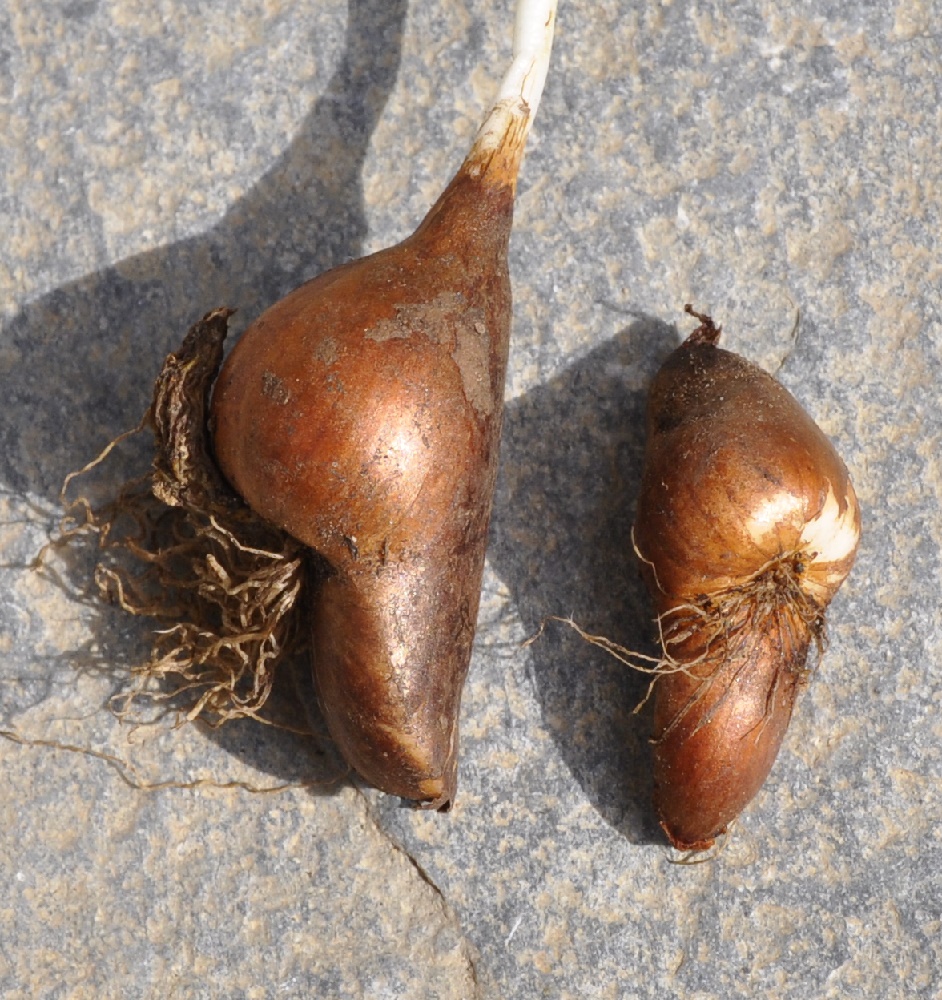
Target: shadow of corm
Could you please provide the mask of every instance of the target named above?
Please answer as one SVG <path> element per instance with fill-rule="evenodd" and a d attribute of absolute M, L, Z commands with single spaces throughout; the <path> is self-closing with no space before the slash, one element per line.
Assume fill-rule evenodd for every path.
<path fill-rule="evenodd" d="M 138 255 L 63 286 L 24 307 L 1 331 L 0 338 L 18 360 L 10 370 L 0 370 L 0 482 L 13 493 L 57 502 L 64 477 L 94 457 L 111 439 L 137 425 L 150 403 L 154 379 L 166 355 L 177 347 L 190 325 L 211 309 L 224 305 L 238 309 L 233 332 L 303 281 L 362 253 L 366 224 L 361 173 L 370 139 L 398 75 L 407 0 L 350 0 L 344 54 L 326 91 L 315 104 L 295 139 L 267 174 L 208 232 Z M 237 721 L 209 731 L 218 744 L 280 781 L 307 780 L 330 791 L 340 763 L 325 742 L 250 721 Z M 130 618 L 118 609 L 99 606 L 89 617 L 92 636 L 85 648 L 70 653 L 74 670 L 103 669 L 102 656 L 111 660 L 117 692 L 127 671 L 146 653 L 152 621 Z M 323 732 L 306 661 L 286 663 L 269 705 L 274 722 Z M 147 432 L 122 445 L 102 468 L 83 481 L 81 490 L 94 501 L 113 497 L 122 482 L 147 470 L 152 448 Z M 62 550 L 62 586 L 77 596 L 87 592 L 91 563 L 89 552 Z M 299 717 L 298 698 L 307 706 Z"/>
<path fill-rule="evenodd" d="M 589 633 L 602 635 L 630 649 L 654 656 L 652 611 L 638 571 L 630 537 L 643 458 L 645 401 L 650 380 L 679 339 L 675 328 L 642 316 L 609 341 L 586 354 L 560 375 L 509 404 L 506 412 L 489 559 L 507 588 L 529 634 L 536 634 L 547 615 L 570 617 Z M 599 813 L 632 842 L 662 842 L 650 805 L 651 786 L 647 718 L 632 711 L 647 691 L 648 679 L 582 639 L 565 624 L 548 622 L 542 635 L 527 650 L 544 721 L 569 769 Z"/>

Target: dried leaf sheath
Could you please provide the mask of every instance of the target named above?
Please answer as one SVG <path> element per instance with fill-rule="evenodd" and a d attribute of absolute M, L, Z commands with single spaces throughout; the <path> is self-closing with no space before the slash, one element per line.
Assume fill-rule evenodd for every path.
<path fill-rule="evenodd" d="M 157 633 L 151 661 L 135 668 L 132 691 L 120 697 L 117 711 L 128 712 L 136 698 L 183 701 L 186 718 L 201 716 L 213 725 L 240 716 L 257 717 L 271 690 L 275 665 L 282 656 L 301 647 L 307 639 L 299 621 L 303 584 L 311 569 L 303 546 L 253 513 L 227 486 L 213 461 L 206 420 L 210 391 L 221 361 L 230 310 L 220 308 L 190 328 L 179 350 L 168 356 L 155 385 L 153 402 L 141 426 L 154 430 L 155 452 L 152 474 L 127 485 L 115 501 L 95 512 L 84 499 L 72 505 L 73 516 L 81 516 L 65 537 L 91 530 L 98 533 L 101 555 L 95 578 L 101 592 L 131 613 L 154 617 L 169 626 Z"/>

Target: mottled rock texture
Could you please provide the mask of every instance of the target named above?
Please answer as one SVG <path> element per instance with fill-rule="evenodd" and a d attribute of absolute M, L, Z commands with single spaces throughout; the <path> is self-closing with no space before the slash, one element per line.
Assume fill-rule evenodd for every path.
<path fill-rule="evenodd" d="M 104 758 L 0 740 L 0 993 L 6 998 L 652 998 L 928 998 L 942 995 L 942 420 L 938 404 L 942 373 L 942 39 L 931 3 L 562 1 L 553 68 L 522 176 L 512 255 L 515 315 L 502 462 L 477 642 L 465 699 L 459 800 L 450 815 L 421 814 L 350 782 L 329 747 L 256 725 L 132 729 L 103 707 L 146 651 L 146 625 L 84 601 L 85 557 L 54 561 L 59 582 L 26 568 L 56 520 L 61 478 L 140 417 L 161 360 L 198 316 L 221 304 L 237 308 L 237 329 L 299 281 L 341 261 L 398 240 L 414 226 L 462 158 L 509 56 L 510 5 L 492 0 L 244 0 L 212 5 L 170 0 L 8 0 L 0 12 L 0 719 L 4 731 L 89 749 L 130 762 L 139 781 L 323 782 L 268 795 L 210 786 L 139 791 Z M 712 862 L 675 866 L 651 816 L 646 714 L 632 714 L 645 682 L 559 625 L 521 649 L 546 614 L 571 615 L 588 629 L 651 653 L 653 633 L 629 538 L 641 460 L 644 391 L 659 363 L 688 327 L 684 302 L 710 312 L 726 329 L 724 344 L 775 372 L 833 438 L 853 474 L 865 516 L 859 563 L 831 609 L 829 648 L 803 697 L 771 778 Z M 91 484 L 112 487 L 141 457 L 133 444 Z"/>

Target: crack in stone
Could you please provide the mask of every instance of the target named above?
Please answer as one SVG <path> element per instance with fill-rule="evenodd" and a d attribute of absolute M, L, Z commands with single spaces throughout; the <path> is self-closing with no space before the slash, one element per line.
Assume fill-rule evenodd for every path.
<path fill-rule="evenodd" d="M 446 921 L 453 927 L 459 939 L 461 952 L 467 964 L 474 989 L 474 995 L 468 1000 L 484 1000 L 471 945 L 464 931 L 460 920 L 441 889 L 415 856 L 379 822 L 368 798 L 360 788 L 354 785 L 355 790 L 363 804 L 365 813 L 376 832 L 397 852 L 404 856 L 421 880 L 432 889 L 439 901 Z"/>

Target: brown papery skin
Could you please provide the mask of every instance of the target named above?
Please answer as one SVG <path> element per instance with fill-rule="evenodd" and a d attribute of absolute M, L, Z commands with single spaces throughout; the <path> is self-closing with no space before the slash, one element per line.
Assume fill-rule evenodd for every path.
<path fill-rule="evenodd" d="M 689 674 L 680 672 L 661 678 L 656 689 L 654 712 L 654 800 L 659 819 L 672 844 L 683 851 L 708 849 L 762 787 L 779 751 L 804 679 L 803 665 L 814 633 L 785 606 L 779 613 L 785 620 L 767 620 L 758 628 L 750 620 L 702 661 L 698 662 L 705 649 L 700 636 L 670 649 L 674 659 L 689 666 Z"/>
<path fill-rule="evenodd" d="M 654 380 L 649 399 L 646 451 L 634 538 L 660 621 L 667 656 L 654 693 L 654 802 L 663 827 L 676 848 L 697 850 L 709 847 L 761 788 L 778 753 L 804 676 L 809 647 L 822 638 L 824 610 L 853 564 L 859 532 L 859 510 L 846 468 L 829 441 L 788 391 L 762 370 L 714 344 L 720 332 L 706 316 L 702 326 L 670 356 Z M 820 521 L 841 528 L 836 533 L 807 531 Z"/>
<path fill-rule="evenodd" d="M 311 605 L 314 671 L 321 705 L 331 734 L 351 766 L 376 787 L 433 808 L 448 808 L 455 794 L 458 713 L 474 635 L 496 470 L 511 316 L 511 295 L 507 262 L 516 175 L 522 149 L 523 119 L 510 114 L 504 142 L 491 152 L 476 148 L 415 233 L 401 244 L 318 276 L 267 311 L 243 335 L 221 372 L 212 404 L 218 463 L 233 486 L 254 510 L 318 552 L 322 571 Z"/>

